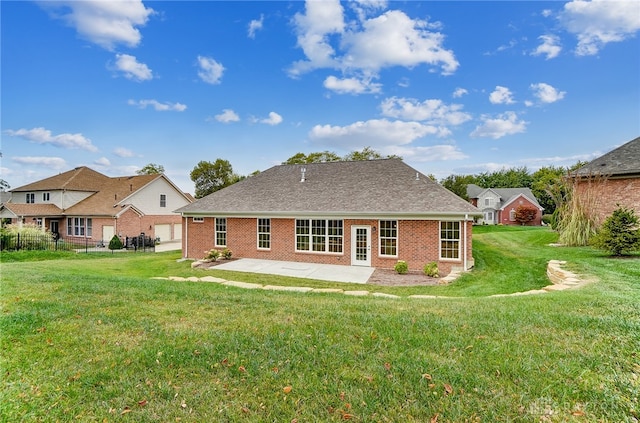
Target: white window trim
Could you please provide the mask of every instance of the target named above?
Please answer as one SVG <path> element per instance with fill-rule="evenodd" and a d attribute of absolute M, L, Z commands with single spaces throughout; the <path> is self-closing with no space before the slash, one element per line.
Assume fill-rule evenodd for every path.
<path fill-rule="evenodd" d="M 192 222 L 195 223 L 204 223 L 204 217 L 192 217 Z"/>
<path fill-rule="evenodd" d="M 227 218 L 220 218 L 216 217 L 214 220 L 214 245 L 217 247 L 227 247 L 227 246 L 228 239 L 227 241 L 228 226 L 227 228 L 228 223 Z M 218 231 L 218 220 L 220 219 L 224 219 L 225 223 L 224 227 L 224 231 Z M 218 234 L 220 233 L 224 233 L 225 235 L 225 244 L 218 244 Z"/>
<path fill-rule="evenodd" d="M 30 193 L 26 193 L 25 202 L 28 204 L 35 204 L 35 193 L 33 192 L 28 192 Z"/>
<path fill-rule="evenodd" d="M 439 260 L 441 261 L 458 262 L 462 261 L 462 253 L 461 249 L 463 241 L 463 234 L 462 230 L 464 223 L 463 221 L 454 221 L 442 220 L 438 222 L 439 233 L 438 242 L 439 256 Z M 457 240 L 458 244 L 458 249 L 457 247 L 458 254 L 458 258 L 442 257 L 442 241 L 457 241 L 454 239 L 446 239 L 446 240 L 442 238 L 442 223 L 446 222 L 451 222 L 458 223 L 459 227 L 458 229 L 459 237 Z"/>
<path fill-rule="evenodd" d="M 159 196 L 159 202 L 160 208 L 166 208 L 167 206 L 167 195 L 161 193 Z M 164 196 L 164 200 L 163 202 L 163 198 Z M 164 201 L 164 206 L 163 204 Z"/>
<path fill-rule="evenodd" d="M 395 219 L 383 219 L 378 221 L 378 256 L 382 258 L 398 258 L 399 242 L 398 243 L 399 237 L 399 221 Z M 395 238 L 396 242 L 396 255 L 391 255 L 383 254 L 382 242 L 382 228 L 381 221 L 396 221 L 396 234 Z M 391 239 L 393 238 L 388 238 Z"/>
<path fill-rule="evenodd" d="M 258 250 L 266 251 L 271 250 L 272 235 L 271 224 L 271 219 L 269 218 L 257 218 L 256 221 L 256 232 L 257 230 L 256 245 Z M 261 247 L 260 244 L 260 235 L 262 234 L 267 234 L 268 236 L 268 241 L 269 247 Z M 260 232 L 260 221 L 262 220 L 267 220 L 268 222 L 268 227 L 269 231 L 267 232 Z"/>
<path fill-rule="evenodd" d="M 344 219 L 314 218 L 294 218 L 294 240 L 295 252 L 304 253 L 315 254 L 344 255 L 344 243 L 345 235 Z M 320 220 L 325 222 L 325 243 L 324 241 L 325 251 L 313 251 L 313 220 Z M 302 235 L 308 237 L 309 250 L 299 250 L 297 240 L 298 236 L 297 229 L 297 221 L 307 221 L 309 225 L 309 234 Z M 337 221 L 341 222 L 341 227 L 342 231 L 341 235 L 329 235 L 329 221 Z M 330 246 L 330 237 L 340 237 L 340 252 L 334 252 L 329 250 Z"/>

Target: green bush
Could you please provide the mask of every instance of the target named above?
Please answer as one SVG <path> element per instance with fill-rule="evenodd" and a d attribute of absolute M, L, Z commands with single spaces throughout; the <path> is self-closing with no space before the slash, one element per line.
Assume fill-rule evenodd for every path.
<path fill-rule="evenodd" d="M 408 265 L 406 261 L 400 260 L 395 264 L 394 268 L 395 270 L 398 274 L 406 274 L 408 271 Z"/>
<path fill-rule="evenodd" d="M 435 278 L 439 277 L 439 271 L 438 267 L 437 262 L 432 262 L 428 263 L 424 266 L 423 271 L 425 275 L 431 277 L 435 277 Z"/>
<path fill-rule="evenodd" d="M 119 250 L 123 248 L 124 246 L 120 238 L 116 235 L 114 235 L 111 239 L 109 243 L 108 248 L 113 251 L 114 250 Z"/>
<path fill-rule="evenodd" d="M 640 221 L 633 210 L 617 205 L 619 207 L 605 221 L 591 241 L 592 245 L 597 248 L 606 251 L 615 256 L 620 256 L 640 249 L 640 232 L 639 225 Z"/>
<path fill-rule="evenodd" d="M 219 251 L 215 249 L 211 249 L 211 250 L 205 252 L 205 256 L 204 258 L 205 260 L 216 261 L 220 256 L 220 251 Z"/>
<path fill-rule="evenodd" d="M 232 259 L 231 258 L 233 253 L 232 252 L 232 251 L 227 248 L 225 248 L 221 253 L 222 257 L 226 260 Z"/>
<path fill-rule="evenodd" d="M 552 223 L 554 220 L 554 215 L 552 214 L 543 214 L 542 218 L 542 222 L 547 225 L 552 225 Z"/>

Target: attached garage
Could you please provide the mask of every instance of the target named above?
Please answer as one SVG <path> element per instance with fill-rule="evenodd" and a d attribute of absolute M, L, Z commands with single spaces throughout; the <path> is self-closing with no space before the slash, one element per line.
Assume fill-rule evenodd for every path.
<path fill-rule="evenodd" d="M 155 227 L 155 237 L 160 239 L 161 242 L 171 241 L 171 224 L 156 224 Z"/>

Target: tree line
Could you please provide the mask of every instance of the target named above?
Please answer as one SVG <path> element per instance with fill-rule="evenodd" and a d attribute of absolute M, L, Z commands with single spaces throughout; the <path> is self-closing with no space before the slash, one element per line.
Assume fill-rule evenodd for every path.
<path fill-rule="evenodd" d="M 569 167 L 555 166 L 546 166 L 532 172 L 525 166 L 512 168 L 504 168 L 498 171 L 486 172 L 470 175 L 462 175 L 452 174 L 437 182 L 465 200 L 469 200 L 467 193 L 467 185 L 474 184 L 484 188 L 530 188 L 547 214 L 553 214 L 561 205 L 565 198 L 567 190 L 566 181 L 567 174 L 584 165 L 586 162 L 578 162 L 574 165 Z M 201 198 L 244 179 L 247 177 L 234 172 L 232 165 L 228 160 L 219 158 L 214 161 L 199 161 L 190 173 L 190 178 L 194 182 L 196 198 Z M 324 162 L 370 160 L 389 158 L 403 159 L 396 155 L 383 155 L 370 147 L 366 147 L 361 150 L 353 151 L 343 156 L 327 150 L 318 152 L 305 153 L 299 152 L 285 160 L 281 164 L 303 164 Z M 164 173 L 164 167 L 151 162 L 136 173 L 141 174 Z M 260 172 L 254 171 L 249 177 Z M 429 175 L 432 179 L 436 180 L 435 176 Z"/>

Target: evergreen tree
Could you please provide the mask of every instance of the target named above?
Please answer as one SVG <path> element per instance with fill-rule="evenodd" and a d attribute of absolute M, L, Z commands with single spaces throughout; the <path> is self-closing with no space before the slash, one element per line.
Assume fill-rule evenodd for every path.
<path fill-rule="evenodd" d="M 619 207 L 605 221 L 602 226 L 592 240 L 592 245 L 597 248 L 606 251 L 615 256 L 620 256 L 640 249 L 640 231 L 639 220 L 632 209 L 617 205 Z"/>

